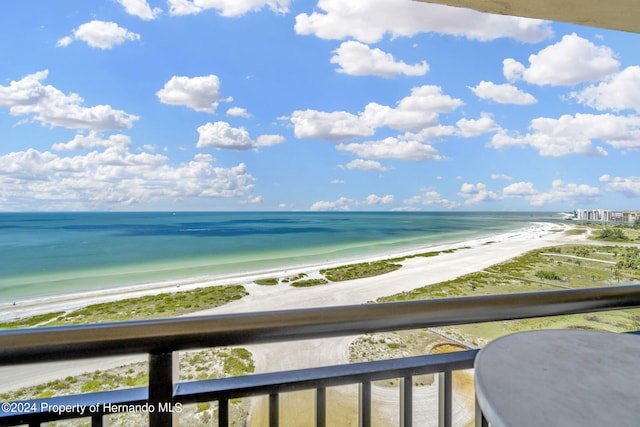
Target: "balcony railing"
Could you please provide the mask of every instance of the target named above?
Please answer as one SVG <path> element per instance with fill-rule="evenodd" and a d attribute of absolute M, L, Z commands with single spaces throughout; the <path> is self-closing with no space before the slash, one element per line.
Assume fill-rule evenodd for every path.
<path fill-rule="evenodd" d="M 371 386 L 374 380 L 401 378 L 399 411 L 401 426 L 412 426 L 413 402 L 413 376 L 438 372 L 439 384 L 439 422 L 443 427 L 452 425 L 452 372 L 473 367 L 476 350 L 334 366 L 189 382 L 177 382 L 177 352 L 191 349 L 321 338 L 526 318 L 573 314 L 640 307 L 640 285 L 458 298 L 406 302 L 181 318 L 2 331 L 0 335 L 0 366 L 107 356 L 149 354 L 149 386 L 145 387 L 7 403 L 0 409 L 0 426 L 27 424 L 32 427 L 48 421 L 90 416 L 93 426 L 102 426 L 105 415 L 138 405 L 148 409 L 151 427 L 173 426 L 174 410 L 184 404 L 218 401 L 218 426 L 229 426 L 229 400 L 242 397 L 265 395 L 269 397 L 269 426 L 277 426 L 279 422 L 279 395 L 288 391 L 315 390 L 315 417 L 317 426 L 326 426 L 326 388 L 340 385 L 358 384 L 360 388 L 359 419 L 362 426 L 371 426 L 372 403 Z M 476 417 L 476 425 L 485 425 L 482 415 Z"/>

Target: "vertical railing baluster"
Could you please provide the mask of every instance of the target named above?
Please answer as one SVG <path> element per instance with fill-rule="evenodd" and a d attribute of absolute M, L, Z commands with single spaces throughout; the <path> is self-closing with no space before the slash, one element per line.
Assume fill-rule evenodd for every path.
<path fill-rule="evenodd" d="M 326 427 L 326 387 L 319 387 L 316 389 L 315 410 L 316 419 L 315 422 L 315 427 Z"/>
<path fill-rule="evenodd" d="M 153 353 L 149 354 L 149 394 L 148 398 L 150 407 L 154 409 L 149 411 L 149 423 L 150 427 L 172 427 L 174 424 L 174 416 L 178 414 L 173 412 L 173 399 L 174 387 L 178 374 L 178 352 L 170 353 Z"/>
<path fill-rule="evenodd" d="M 400 379 L 400 427 L 412 427 L 413 403 L 413 378 L 410 376 L 408 376 Z"/>
<path fill-rule="evenodd" d="M 439 372 L 439 427 L 452 427 L 452 402 L 453 398 L 452 389 L 452 371 Z"/>
<path fill-rule="evenodd" d="M 229 427 L 229 403 L 228 399 L 220 399 L 218 402 L 218 427 Z"/>
<path fill-rule="evenodd" d="M 104 415 L 100 414 L 101 415 L 93 415 L 91 418 L 91 427 L 104 427 L 109 424 L 108 423 L 108 422 L 105 423 L 103 417 L 104 419 Z"/>
<path fill-rule="evenodd" d="M 279 423 L 279 394 L 269 394 L 269 427 L 278 427 Z"/>
<path fill-rule="evenodd" d="M 371 382 L 367 381 L 367 382 L 360 383 L 359 396 L 359 427 L 371 427 L 371 414 L 372 410 L 371 401 Z"/>

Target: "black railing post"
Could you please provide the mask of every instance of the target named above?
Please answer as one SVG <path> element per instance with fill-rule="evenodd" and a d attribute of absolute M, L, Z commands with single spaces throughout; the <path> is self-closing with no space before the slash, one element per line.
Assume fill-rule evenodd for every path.
<path fill-rule="evenodd" d="M 315 423 L 315 427 L 326 427 L 326 387 L 318 387 L 316 390 L 316 397 L 315 412 L 316 418 Z"/>
<path fill-rule="evenodd" d="M 439 374 L 439 427 L 452 427 L 452 405 L 453 401 L 452 378 L 452 371 L 448 370 L 440 373 Z"/>
<path fill-rule="evenodd" d="M 172 427 L 175 413 L 173 404 L 174 384 L 177 383 L 178 371 L 178 352 L 168 353 L 151 353 L 149 356 L 149 423 L 150 427 Z"/>
<path fill-rule="evenodd" d="M 370 427 L 371 423 L 372 401 L 371 403 L 372 386 L 371 382 L 367 381 L 360 383 L 359 398 L 359 427 Z"/>
<path fill-rule="evenodd" d="M 400 427 L 411 427 L 413 420 L 413 379 L 411 376 L 407 376 L 400 379 Z"/>
<path fill-rule="evenodd" d="M 279 427 L 279 394 L 274 393 L 269 395 L 269 427 Z"/>

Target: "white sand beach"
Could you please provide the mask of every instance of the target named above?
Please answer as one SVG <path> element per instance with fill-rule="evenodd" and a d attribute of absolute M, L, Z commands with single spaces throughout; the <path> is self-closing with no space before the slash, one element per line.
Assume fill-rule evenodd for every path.
<path fill-rule="evenodd" d="M 420 257 L 405 260 L 401 269 L 384 275 L 306 288 L 294 288 L 285 284 L 274 286 L 259 286 L 251 281 L 266 277 L 284 277 L 303 272 L 313 277 L 320 269 L 355 262 L 351 260 L 333 265 L 313 266 L 289 270 L 249 273 L 241 276 L 212 279 L 197 278 L 189 282 L 170 282 L 128 289 L 118 289 L 81 295 L 66 296 L 37 301 L 23 302 L 18 306 L 0 307 L 0 320 L 63 309 L 68 310 L 96 302 L 196 287 L 223 284 L 243 284 L 249 293 L 246 297 L 220 307 L 191 315 L 205 315 L 359 304 L 381 297 L 456 278 L 507 260 L 531 250 L 547 246 L 577 242 L 585 239 L 585 235 L 572 235 L 562 232 L 567 226 L 551 223 L 536 223 L 518 231 L 468 241 L 437 245 L 412 251 L 416 253 L 461 248 L 465 249 L 426 258 Z M 254 356 L 257 372 L 278 371 L 344 363 L 348 362 L 348 346 L 353 337 L 333 338 L 247 346 Z M 65 362 L 39 366 L 0 367 L 1 390 L 9 390 L 40 383 L 94 369 L 102 369 L 141 359 L 135 357 L 121 358 L 95 359 L 83 364 L 76 362 Z M 434 414 L 431 405 L 423 405 L 426 414 L 415 414 L 418 425 L 433 425 L 428 413 Z M 433 401 L 438 393 L 426 386 L 419 397 L 423 401 Z M 469 417 L 468 408 L 460 408 L 455 417 Z M 391 403 L 387 412 L 390 418 L 397 417 L 394 407 Z M 408 254 L 404 253 L 359 260 L 366 261 Z M 378 394 L 391 393 L 386 390 L 377 390 Z M 254 418 L 252 425 L 261 425 Z"/>

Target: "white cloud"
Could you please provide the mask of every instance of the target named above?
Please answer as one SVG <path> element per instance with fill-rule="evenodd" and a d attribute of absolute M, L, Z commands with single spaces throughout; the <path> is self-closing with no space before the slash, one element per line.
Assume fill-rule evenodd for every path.
<path fill-rule="evenodd" d="M 512 82 L 520 77 L 529 83 L 538 85 L 567 86 L 572 86 L 583 82 L 599 80 L 615 72 L 620 64 L 615 58 L 613 51 L 605 46 L 596 46 L 591 42 L 573 33 L 569 35 L 565 35 L 560 42 L 542 49 L 538 54 L 529 55 L 529 68 L 510 58 L 503 61 L 503 74 Z"/>
<path fill-rule="evenodd" d="M 470 205 L 477 204 L 483 202 L 491 202 L 496 201 L 502 198 L 497 194 L 488 190 L 485 184 L 481 183 L 474 184 L 468 183 L 464 183 L 461 187 L 460 191 L 458 192 L 458 196 L 466 199 L 464 203 L 466 205 Z"/>
<path fill-rule="evenodd" d="M 277 13 L 284 13 L 288 12 L 289 0 L 168 0 L 168 4 L 170 8 L 170 14 L 175 15 L 180 15 L 197 14 L 205 10 L 214 9 L 218 11 L 222 16 L 229 17 L 241 16 L 249 12 L 258 11 L 265 7 L 269 7 L 273 11 Z"/>
<path fill-rule="evenodd" d="M 260 195 L 255 196 L 249 197 L 245 200 L 242 200 L 238 202 L 241 204 L 262 204 L 264 201 L 264 197 Z"/>
<path fill-rule="evenodd" d="M 0 107 L 8 107 L 11 115 L 18 116 L 32 116 L 36 120 L 48 126 L 58 126 L 73 129 L 88 129 L 96 131 L 115 130 L 130 128 L 139 117 L 120 110 L 115 110 L 107 105 L 99 105 L 92 107 L 82 107 L 81 105 L 84 101 L 79 95 L 72 93 L 68 95 L 53 86 L 41 84 L 48 75 L 48 69 L 28 75 L 17 81 L 11 81 L 8 86 L 0 86 Z"/>
<path fill-rule="evenodd" d="M 290 119 L 294 127 L 294 133 L 297 138 L 318 138 L 330 141 L 340 141 L 356 137 L 367 136 L 373 135 L 374 129 L 370 126 L 366 124 L 357 116 L 347 112 L 341 111 L 327 113 L 314 110 L 307 110 L 303 111 L 294 111 Z"/>
<path fill-rule="evenodd" d="M 439 193 L 430 189 L 426 188 L 421 190 L 422 193 L 404 201 L 404 204 L 408 206 L 424 205 L 425 206 L 441 206 L 448 209 L 452 209 L 458 207 L 459 203 L 443 198 Z"/>
<path fill-rule="evenodd" d="M 97 132 L 91 132 L 87 135 L 83 134 L 77 134 L 72 140 L 65 143 L 59 143 L 53 144 L 52 149 L 56 151 L 77 151 L 95 148 L 122 147 L 128 149 L 131 145 L 131 140 L 129 136 L 121 134 L 111 135 L 107 139 L 103 139 L 101 134 Z"/>
<path fill-rule="evenodd" d="M 607 174 L 600 176 L 600 181 L 606 184 L 606 190 L 609 191 L 619 192 L 625 195 L 625 196 L 634 198 L 636 197 L 640 197 L 640 176 L 622 177 L 612 177 Z"/>
<path fill-rule="evenodd" d="M 355 200 L 344 197 L 341 197 L 334 201 L 318 201 L 312 204 L 310 211 L 348 211 L 352 209 L 377 205 L 384 205 L 394 203 L 394 196 L 392 195 L 379 196 L 374 194 L 369 194 L 364 200 L 360 201 Z"/>
<path fill-rule="evenodd" d="M 579 92 L 574 92 L 570 95 L 581 103 L 599 110 L 608 110 L 619 111 L 627 109 L 633 109 L 640 114 L 640 66 L 630 66 L 619 73 L 614 75 L 606 81 L 602 82 L 597 85 L 592 85 Z"/>
<path fill-rule="evenodd" d="M 382 166 L 378 161 L 359 159 L 355 159 L 345 165 L 339 165 L 340 168 L 350 170 L 373 171 L 385 172 L 389 170 L 389 168 Z"/>
<path fill-rule="evenodd" d="M 248 118 L 252 116 L 247 112 L 247 110 L 246 109 L 239 107 L 232 107 L 227 110 L 226 114 L 229 116 L 239 117 Z"/>
<path fill-rule="evenodd" d="M 343 151 L 349 151 L 361 157 L 378 159 L 385 158 L 392 158 L 410 161 L 443 160 L 442 156 L 440 156 L 435 148 L 430 145 L 421 143 L 414 140 L 401 140 L 393 137 L 389 137 L 382 140 L 376 141 L 369 141 L 361 143 L 342 144 L 338 145 L 337 149 Z"/>
<path fill-rule="evenodd" d="M 230 102 L 233 98 L 225 98 L 219 93 L 220 81 L 218 77 L 213 75 L 195 77 L 179 76 L 173 76 L 170 80 L 166 82 L 163 88 L 156 93 L 159 100 L 164 104 L 185 106 L 199 112 L 203 112 L 214 113 L 220 102 Z"/>
<path fill-rule="evenodd" d="M 546 118 L 537 118 L 531 121 L 530 129 L 533 131 L 523 136 L 510 136 L 503 132 L 499 132 L 492 138 L 491 145 L 495 148 L 501 148 L 509 146 L 525 146 L 529 145 L 539 151 L 540 155 L 544 157 L 558 157 L 573 154 L 580 154 L 593 157 L 604 157 L 608 153 L 601 147 L 593 147 L 593 141 L 602 141 L 618 149 L 635 150 L 640 150 L 640 116 L 619 116 L 608 114 L 599 115 L 583 114 L 578 113 L 574 116 L 564 115 L 558 119 Z"/>
<path fill-rule="evenodd" d="M 345 197 L 341 197 L 334 201 L 320 201 L 314 202 L 310 208 L 311 211 L 346 211 L 351 210 L 351 206 L 354 202 L 353 200 Z"/>
<path fill-rule="evenodd" d="M 510 181 L 514 178 L 510 176 L 505 174 L 491 174 L 491 179 L 494 180 L 498 180 L 498 179 Z"/>
<path fill-rule="evenodd" d="M 522 194 L 529 202 L 531 206 L 540 207 L 555 203 L 559 203 L 565 206 L 570 205 L 590 204 L 600 197 L 600 192 L 599 188 L 590 186 L 585 184 L 575 184 L 571 183 L 566 185 L 560 180 L 554 180 L 550 189 L 546 192 L 537 192 L 532 188 L 528 189 L 532 192 L 528 195 Z M 513 190 L 511 195 L 515 195 Z"/>
<path fill-rule="evenodd" d="M 406 131 L 419 131 L 426 128 L 438 126 L 439 114 L 453 111 L 464 103 L 459 99 L 453 98 L 442 93 L 441 88 L 437 86 L 426 85 L 412 88 L 410 95 L 400 100 L 395 108 L 375 103 L 368 103 L 362 112 L 357 115 L 343 111 L 327 113 L 314 110 L 294 111 L 290 119 L 293 124 L 296 137 L 301 138 L 318 138 L 333 141 L 341 141 L 352 138 L 373 135 L 376 128 L 387 126 L 394 129 Z"/>
<path fill-rule="evenodd" d="M 135 205 L 167 200 L 178 200 L 191 197 L 202 198 L 236 197 L 246 195 L 252 190 L 254 179 L 246 170 L 246 166 L 242 163 L 230 168 L 213 167 L 214 158 L 210 155 L 200 154 L 187 163 L 172 166 L 167 157 L 157 154 L 144 153 L 133 154 L 123 145 L 108 147 L 102 151 L 92 151 L 83 155 L 63 157 L 49 152 L 43 152 L 33 149 L 0 156 L 0 198 L 10 200 L 17 206 L 40 210 L 63 209 L 101 210 L 121 209 Z"/>
<path fill-rule="evenodd" d="M 476 120 L 472 119 L 468 119 L 464 118 L 459 120 L 456 124 L 459 129 L 459 134 L 465 137 L 471 137 L 498 130 L 499 126 L 495 122 L 488 114 L 482 114 L 480 118 Z"/>
<path fill-rule="evenodd" d="M 144 20 L 153 20 L 163 11 L 159 8 L 151 8 L 146 0 L 117 0 L 125 9 L 126 13 L 131 15 L 136 16 Z"/>
<path fill-rule="evenodd" d="M 386 78 L 390 78 L 397 75 L 418 76 L 426 74 L 430 68 L 425 60 L 418 64 L 413 65 L 409 65 L 401 61 L 396 61 L 393 55 L 384 52 L 377 48 L 373 49 L 362 43 L 355 41 L 346 41 L 341 44 L 339 48 L 333 51 L 334 55 L 330 60 L 331 63 L 339 65 L 338 72 L 351 75 L 360 76 L 372 75 Z"/>
<path fill-rule="evenodd" d="M 518 182 L 509 185 L 502 190 L 503 196 L 508 197 L 520 197 L 531 196 L 539 193 L 534 187 L 533 183 L 529 182 Z"/>
<path fill-rule="evenodd" d="M 198 128 L 199 137 L 196 147 L 201 148 L 206 147 L 220 149 L 225 149 L 241 151 L 256 149 L 262 146 L 269 146 L 284 142 L 284 137 L 277 135 L 261 135 L 254 141 L 250 136 L 249 132 L 243 127 L 237 128 L 231 127 L 229 123 L 223 121 L 219 121 L 214 123 L 207 123 Z"/>
<path fill-rule="evenodd" d="M 488 99 L 501 104 L 527 105 L 531 105 L 537 102 L 536 98 L 530 94 L 522 91 L 516 87 L 510 84 L 496 84 L 492 82 L 482 81 L 475 87 L 469 87 L 475 95 L 482 99 Z"/>
<path fill-rule="evenodd" d="M 121 27 L 113 22 L 107 22 L 98 20 L 94 20 L 81 25 L 73 31 L 73 34 L 62 38 L 56 44 L 57 47 L 66 47 L 75 40 L 79 40 L 85 42 L 91 47 L 108 50 L 127 41 L 134 41 L 140 39 L 140 35 Z"/>
<path fill-rule="evenodd" d="M 499 15 L 485 14 L 470 9 L 456 8 L 407 0 L 375 0 L 346 2 L 342 0 L 319 0 L 317 6 L 318 11 L 308 14 L 300 14 L 296 17 L 295 32 L 306 35 L 312 34 L 323 39 L 341 39 L 352 38 L 365 43 L 375 43 L 387 34 L 393 37 L 402 36 L 412 36 L 419 33 L 432 32 L 465 37 L 475 40 L 487 41 L 503 37 L 512 37 L 521 41 L 535 43 L 551 36 L 552 32 L 548 23 L 543 21 Z"/>
<path fill-rule="evenodd" d="M 438 124 L 439 114 L 453 111 L 464 103 L 460 100 L 444 94 L 439 86 L 426 85 L 412 88 L 410 95 L 400 100 L 395 108 L 374 103 L 368 103 L 360 117 L 369 125 L 376 128 L 386 126 L 397 130 L 410 131 L 418 130 Z"/>

